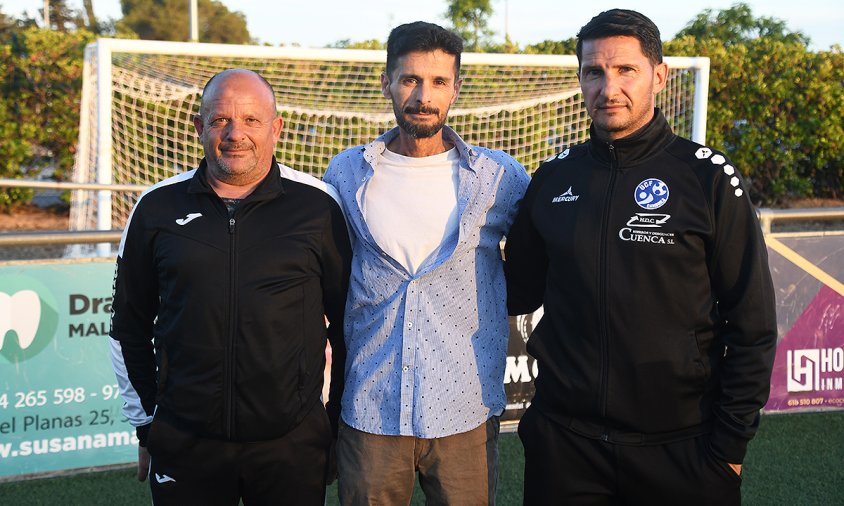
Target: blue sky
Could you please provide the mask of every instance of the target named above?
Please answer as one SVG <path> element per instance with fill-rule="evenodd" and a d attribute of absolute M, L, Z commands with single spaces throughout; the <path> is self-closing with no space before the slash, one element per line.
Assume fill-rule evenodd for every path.
<path fill-rule="evenodd" d="M 320 47 L 344 39 L 358 40 L 373 39 L 385 40 L 391 27 L 408 21 L 423 20 L 445 24 L 446 0 L 417 0 L 413 2 L 374 0 L 221 0 L 230 10 L 242 12 L 246 17 L 250 34 L 265 44 L 296 43 L 306 47 Z M 511 38 L 522 46 L 548 39 L 559 40 L 574 36 L 579 28 L 598 12 L 615 7 L 632 8 L 650 17 L 660 28 L 664 40 L 669 39 L 704 8 L 723 9 L 730 7 L 739 0 L 706 0 L 702 2 L 686 2 L 675 0 L 639 0 L 632 2 L 595 0 L 563 3 L 558 0 L 492 0 L 495 13 L 489 24 L 501 40 L 506 26 Z M 811 49 L 827 49 L 833 44 L 844 46 L 844 2 L 840 0 L 817 0 L 805 2 L 793 0 L 746 0 L 756 16 L 770 16 L 785 20 L 790 29 L 802 31 L 812 39 Z M 26 11 L 35 17 L 44 0 L 0 0 L 0 8 L 7 14 L 16 15 Z M 122 16 L 118 0 L 93 0 L 95 12 L 101 18 L 118 18 Z M 82 0 L 68 0 L 71 6 L 81 8 Z"/>

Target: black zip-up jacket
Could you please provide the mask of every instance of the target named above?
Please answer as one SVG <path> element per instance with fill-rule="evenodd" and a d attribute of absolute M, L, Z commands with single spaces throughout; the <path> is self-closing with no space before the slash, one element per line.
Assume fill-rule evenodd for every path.
<path fill-rule="evenodd" d="M 326 409 L 335 430 L 342 396 L 345 355 L 342 326 L 351 260 L 349 239 L 341 208 L 329 192 L 337 192 L 320 180 L 272 162 L 272 169 L 251 194 L 238 205 L 232 217 L 207 181 L 205 159 L 197 169 L 160 182 L 143 193 L 129 217 L 120 245 L 115 276 L 111 334 L 112 358 L 125 401 L 124 414 L 137 429 L 143 447 L 153 415 L 201 437 L 239 441 L 273 440 L 289 432 L 320 401 L 327 335 L 333 350 L 330 398 Z M 326 330 L 325 317 L 332 323 Z"/>
<path fill-rule="evenodd" d="M 731 162 L 723 154 L 674 135 L 661 112 L 637 133 L 611 143 L 594 140 L 573 147 L 545 162 L 535 173 L 505 246 L 510 314 L 530 313 L 544 303 L 544 316 L 527 342 L 527 350 L 540 363 L 533 406 L 551 418 L 583 434 L 622 444 L 654 444 L 708 433 L 711 452 L 727 462 L 741 463 L 758 423 L 758 413 L 767 400 L 777 335 L 774 295 L 763 237 L 744 185 Z"/>

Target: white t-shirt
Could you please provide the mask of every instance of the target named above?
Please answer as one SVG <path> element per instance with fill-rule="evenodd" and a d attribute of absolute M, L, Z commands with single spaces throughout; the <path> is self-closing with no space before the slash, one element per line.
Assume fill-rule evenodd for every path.
<path fill-rule="evenodd" d="M 378 245 L 389 255 L 414 274 L 450 233 L 455 233 L 458 225 L 457 200 L 459 154 L 455 147 L 443 153 L 421 158 L 407 157 L 385 150 L 378 161 L 374 174 L 365 185 L 362 201 L 364 217 L 368 227 Z"/>

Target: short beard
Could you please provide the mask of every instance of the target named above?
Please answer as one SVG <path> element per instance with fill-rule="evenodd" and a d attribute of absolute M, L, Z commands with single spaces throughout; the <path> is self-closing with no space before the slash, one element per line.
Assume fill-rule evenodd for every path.
<path fill-rule="evenodd" d="M 224 160 L 222 155 L 218 158 L 213 159 L 221 171 L 230 177 L 236 178 L 242 175 L 243 171 L 239 172 L 231 166 Z M 254 149 L 254 146 L 245 144 L 241 145 L 236 143 L 221 143 L 219 147 L 221 151 L 225 149 L 238 149 L 249 148 L 252 154 L 257 161 L 257 156 Z M 246 171 L 248 173 L 256 167 L 254 167 Z"/>
<path fill-rule="evenodd" d="M 236 186 L 240 186 L 254 182 L 256 178 L 256 174 L 261 174 L 263 167 L 259 167 L 258 157 L 253 145 L 251 148 L 251 153 L 254 158 L 255 164 L 251 166 L 235 168 L 222 156 L 217 157 L 212 151 L 210 155 L 206 154 L 207 160 L 213 163 L 214 169 L 211 169 L 215 178 L 224 183 Z M 229 146 L 235 148 L 238 146 Z"/>
<path fill-rule="evenodd" d="M 423 139 L 432 137 L 438 133 L 443 127 L 445 123 L 447 115 L 440 115 L 439 109 L 431 108 L 420 106 L 415 108 L 411 107 L 407 107 L 402 111 L 394 104 L 394 111 L 397 123 L 402 130 L 412 138 L 417 139 Z M 412 114 L 420 112 L 431 113 L 437 115 L 437 121 L 430 125 L 411 123 L 403 114 Z"/>

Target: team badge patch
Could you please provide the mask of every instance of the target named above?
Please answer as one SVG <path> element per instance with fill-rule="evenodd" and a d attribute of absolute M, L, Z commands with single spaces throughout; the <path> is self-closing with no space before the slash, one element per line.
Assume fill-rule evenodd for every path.
<path fill-rule="evenodd" d="M 667 185 L 661 180 L 654 178 L 650 178 L 641 182 L 636 188 L 634 194 L 634 198 L 637 204 L 642 208 L 648 210 L 653 210 L 662 207 L 667 201 L 669 197 L 669 190 Z"/>

